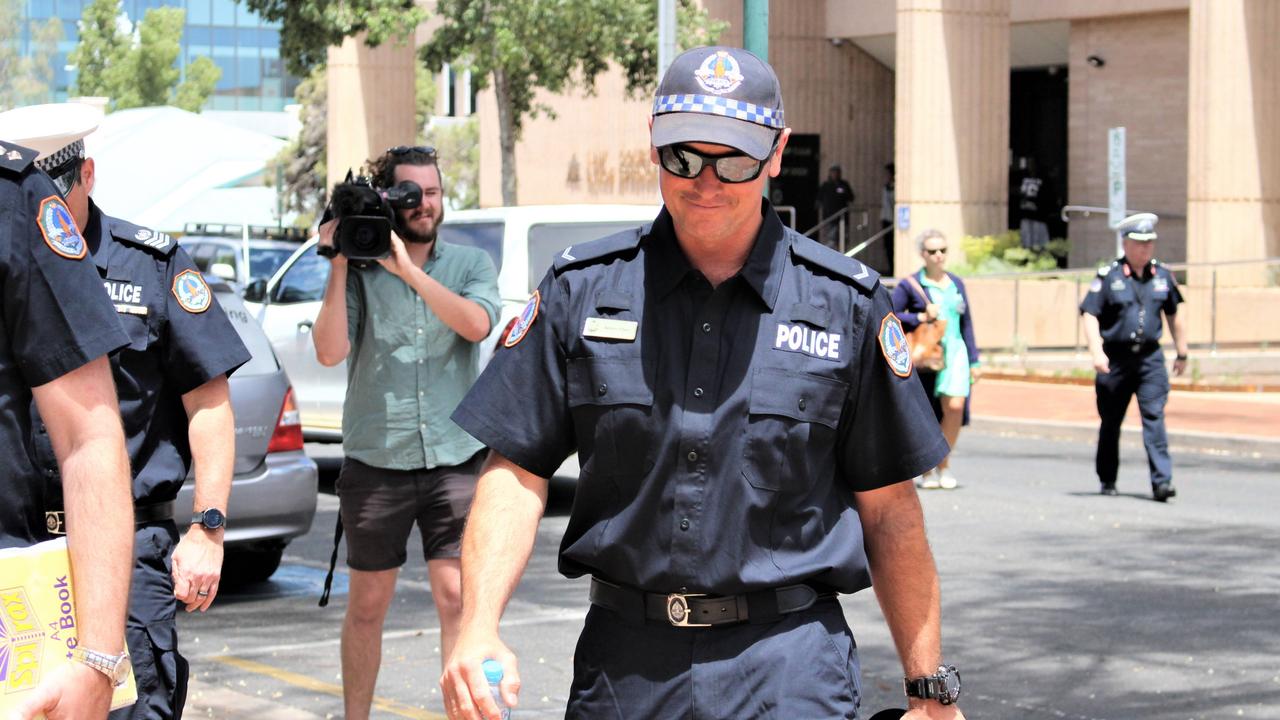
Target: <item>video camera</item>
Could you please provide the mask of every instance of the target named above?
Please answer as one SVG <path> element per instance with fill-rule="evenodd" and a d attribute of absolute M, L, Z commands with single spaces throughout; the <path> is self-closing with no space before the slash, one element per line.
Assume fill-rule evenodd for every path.
<path fill-rule="evenodd" d="M 335 248 L 350 260 L 373 261 L 388 257 L 390 253 L 390 232 L 398 223 L 397 210 L 417 208 L 422 204 L 422 188 L 412 181 L 405 181 L 385 190 L 376 189 L 368 176 L 354 176 L 353 171 L 348 171 L 345 181 L 336 185 L 321 222 L 336 218 L 338 222 L 335 234 Z"/>

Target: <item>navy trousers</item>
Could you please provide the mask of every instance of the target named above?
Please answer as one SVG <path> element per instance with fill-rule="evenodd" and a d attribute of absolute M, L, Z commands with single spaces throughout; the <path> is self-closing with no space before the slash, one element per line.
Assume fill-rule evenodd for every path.
<path fill-rule="evenodd" d="M 574 656 L 574 678 L 565 717 L 572 720 L 711 720 L 823 718 L 856 719 L 860 698 L 860 672 L 856 645 L 838 601 L 825 598 L 806 611 L 789 614 L 769 624 L 745 624 L 707 628 L 677 628 L 660 621 L 626 620 L 610 610 L 593 605 L 588 614 Z"/>
<path fill-rule="evenodd" d="M 1151 484 L 1172 482 L 1172 468 L 1164 420 L 1164 411 L 1170 388 L 1163 352 L 1158 347 L 1152 351 L 1137 354 L 1121 352 L 1109 353 L 1110 373 L 1096 375 L 1095 384 L 1098 410 L 1101 420 L 1096 457 L 1096 471 L 1101 484 L 1115 484 L 1119 462 L 1119 441 L 1122 423 L 1132 397 L 1136 395 L 1141 417 L 1143 440 L 1148 459 Z"/>
<path fill-rule="evenodd" d="M 135 557 L 126 628 L 126 638 L 138 692 L 138 701 L 132 706 L 109 713 L 109 720 L 179 720 L 186 698 L 189 667 L 187 661 L 178 653 L 175 618 L 177 608 L 171 571 L 172 553 L 178 538 L 177 526 L 171 521 L 139 527 L 135 537 Z"/>

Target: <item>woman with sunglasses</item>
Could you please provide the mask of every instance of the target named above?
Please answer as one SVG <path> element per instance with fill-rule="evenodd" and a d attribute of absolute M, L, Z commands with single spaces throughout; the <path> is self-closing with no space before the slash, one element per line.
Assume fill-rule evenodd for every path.
<path fill-rule="evenodd" d="M 978 377 L 979 354 L 974 337 L 968 297 L 962 279 L 946 270 L 948 245 L 946 237 L 940 231 L 931 229 L 921 233 L 915 240 L 924 263 L 920 270 L 897 284 L 892 295 L 894 310 L 906 331 L 911 332 L 922 323 L 943 320 L 947 323 L 941 342 L 945 364 L 938 372 L 915 368 L 930 397 L 944 435 L 954 451 L 962 425 L 968 423 L 970 390 Z M 959 484 L 949 468 L 950 455 L 935 469 L 918 478 L 917 485 L 924 489 L 954 489 Z"/>

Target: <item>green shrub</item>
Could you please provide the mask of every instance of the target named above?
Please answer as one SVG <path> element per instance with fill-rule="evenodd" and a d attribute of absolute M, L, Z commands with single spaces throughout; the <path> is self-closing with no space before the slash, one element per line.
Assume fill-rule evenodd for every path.
<path fill-rule="evenodd" d="M 1065 265 L 1069 250 L 1069 241 L 1065 239 L 1053 239 L 1041 251 L 1022 248 L 1019 230 L 1008 230 L 997 234 L 981 236 L 966 236 L 960 241 L 965 254 L 965 262 L 951 265 L 948 269 L 960 275 L 977 275 L 1054 270 Z"/>

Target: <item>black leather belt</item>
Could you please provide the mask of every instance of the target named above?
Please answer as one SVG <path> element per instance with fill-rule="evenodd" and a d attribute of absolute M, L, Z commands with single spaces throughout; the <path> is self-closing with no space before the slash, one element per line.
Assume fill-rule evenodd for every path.
<path fill-rule="evenodd" d="M 706 627 L 746 622 L 764 623 L 776 620 L 781 616 L 810 608 L 820 598 L 834 597 L 836 593 L 821 593 L 810 585 L 793 585 L 730 596 L 715 596 L 693 593 L 656 594 L 614 584 L 592 577 L 590 589 L 590 602 L 613 611 L 629 619 L 640 620 L 660 620 L 676 627 Z"/>
<path fill-rule="evenodd" d="M 175 501 L 170 501 L 134 506 L 135 526 L 138 527 L 173 520 L 175 511 Z M 48 511 L 45 513 L 46 519 L 46 530 L 53 535 L 66 535 L 65 511 Z"/>

